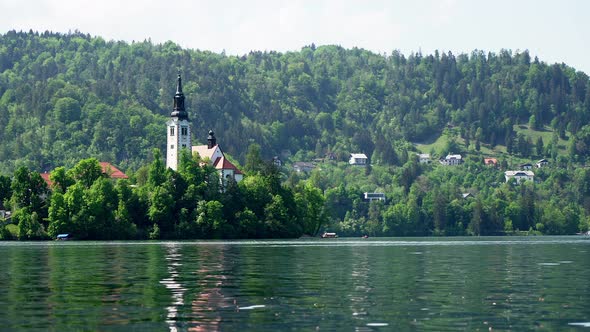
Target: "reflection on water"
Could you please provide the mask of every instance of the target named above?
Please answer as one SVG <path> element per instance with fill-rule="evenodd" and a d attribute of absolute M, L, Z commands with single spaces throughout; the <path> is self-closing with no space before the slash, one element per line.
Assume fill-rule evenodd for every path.
<path fill-rule="evenodd" d="M 182 255 L 178 252 L 179 246 L 173 243 L 169 243 L 165 244 L 166 252 L 165 260 L 166 259 L 169 277 L 163 279 L 159 282 L 164 285 L 170 290 L 172 297 L 172 304 L 166 307 L 168 312 L 166 321 L 170 327 L 170 331 L 175 332 L 177 331 L 176 325 L 176 321 L 178 314 L 178 308 L 184 304 L 183 297 L 186 290 L 178 281 L 179 274 L 177 268 L 182 265 Z"/>
<path fill-rule="evenodd" d="M 229 304 L 230 299 L 226 298 L 223 293 L 224 281 L 226 278 L 223 271 L 223 265 L 224 261 L 223 257 L 224 247 L 220 247 L 218 251 L 200 251 L 201 258 L 204 262 L 200 265 L 196 271 L 198 278 L 196 282 L 198 291 L 194 299 L 191 303 L 191 318 L 190 331 L 218 331 L 221 320 L 220 310 L 231 306 Z"/>
<path fill-rule="evenodd" d="M 423 239 L 346 239 L 275 241 L 122 242 L 0 243 L 0 326 L 5 329 L 75 330 L 266 331 L 286 330 L 361 331 L 410 330 L 576 330 L 587 326 L 590 319 L 589 251 L 590 239 L 583 237 L 512 238 Z"/>

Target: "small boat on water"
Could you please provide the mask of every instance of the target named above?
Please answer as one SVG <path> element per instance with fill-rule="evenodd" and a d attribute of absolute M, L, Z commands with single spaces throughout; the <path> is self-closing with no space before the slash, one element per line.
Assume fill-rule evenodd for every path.
<path fill-rule="evenodd" d="M 331 232 L 324 232 L 321 236 L 321 238 L 336 238 L 339 236 L 335 233 Z"/>
<path fill-rule="evenodd" d="M 58 234 L 55 240 L 58 241 L 62 241 L 71 240 L 72 238 L 72 236 L 70 234 L 66 233 L 64 234 Z"/>

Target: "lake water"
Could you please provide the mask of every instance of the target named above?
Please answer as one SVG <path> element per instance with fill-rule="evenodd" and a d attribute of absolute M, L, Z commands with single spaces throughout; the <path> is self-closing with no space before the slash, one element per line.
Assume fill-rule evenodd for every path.
<path fill-rule="evenodd" d="M 184 331 L 378 331 L 535 330 L 587 330 L 590 323 L 590 237 L 566 237 L 442 238 L 305 239 L 288 241 L 172 242 L 0 242 L 0 330 L 19 330 Z"/>

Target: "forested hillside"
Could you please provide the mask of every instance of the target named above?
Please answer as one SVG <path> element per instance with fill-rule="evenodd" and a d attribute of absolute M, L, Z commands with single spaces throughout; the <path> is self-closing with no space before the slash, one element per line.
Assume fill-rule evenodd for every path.
<path fill-rule="evenodd" d="M 69 229 L 79 229 L 82 238 L 285 237 L 314 234 L 319 230 L 335 230 L 344 235 L 478 235 L 511 234 L 517 231 L 550 234 L 571 234 L 588 229 L 590 210 L 590 170 L 585 167 L 590 155 L 590 81 L 587 75 L 563 64 L 547 64 L 523 51 L 492 53 L 474 51 L 470 54 L 377 54 L 361 49 L 310 45 L 295 53 L 255 52 L 239 57 L 182 48 L 172 42 L 157 45 L 147 41 L 128 44 L 77 33 L 61 34 L 10 31 L 0 36 L 0 208 L 12 209 L 19 231 L 0 232 L 0 238 L 38 239 Z M 194 141 L 204 143 L 208 130 L 213 129 L 223 150 L 243 165 L 247 178 L 227 194 L 208 188 L 214 175 L 194 176 L 201 171 L 189 167 L 181 172 L 159 170 L 158 150 L 165 151 L 165 122 L 171 113 L 177 73 L 181 72 Z M 84 165 L 98 161 L 109 161 L 130 174 L 136 189 L 130 190 L 127 182 L 115 187 L 99 175 L 83 184 Z M 533 182 L 505 181 L 504 172 L 547 157 L 550 166 L 536 169 Z M 52 177 L 66 177 L 62 188 L 49 195 L 37 172 L 53 170 Z M 463 153 L 463 165 L 446 168 L 435 161 L 449 153 Z M 351 152 L 365 153 L 371 162 L 365 167 L 351 167 L 346 161 Z M 295 162 L 317 160 L 312 172 L 295 173 L 290 166 Z M 382 192 L 388 199 L 384 202 L 364 201 L 363 192 Z M 433 164 L 420 164 L 415 156 L 418 151 L 432 154 Z M 279 170 L 264 162 L 277 155 L 288 165 Z M 484 165 L 483 156 L 499 159 L 494 168 Z M 119 234 L 103 233 L 115 229 Z"/>
<path fill-rule="evenodd" d="M 585 128 L 590 118 L 590 82 L 587 75 L 563 64 L 549 65 L 531 58 L 527 52 L 502 51 L 498 54 L 475 51 L 471 54 L 413 54 L 405 56 L 395 51 L 389 55 L 376 54 L 360 49 L 344 49 L 338 46 L 305 47 L 297 53 L 255 52 L 240 57 L 183 49 L 172 42 L 155 45 L 148 41 L 127 44 L 82 34 L 28 33 L 10 31 L 0 37 L 0 169 L 11 173 L 20 163 L 39 170 L 49 170 L 62 165 L 71 166 L 87 156 L 113 162 L 127 170 L 144 165 L 153 147 L 164 148 L 164 123 L 171 110 L 176 73 L 181 72 L 195 139 L 203 142 L 209 129 L 214 129 L 225 151 L 242 161 L 248 145 L 255 142 L 261 145 L 264 157 L 271 157 L 287 150 L 302 157 L 320 156 L 329 151 L 344 159 L 351 151 L 362 151 L 375 160 L 393 164 L 399 163 L 397 155 L 409 146 L 404 142 L 421 142 L 436 139 L 449 124 L 460 129 L 460 137 L 474 143 L 509 145 L 509 152 L 517 152 L 515 124 L 531 124 L 535 130 L 549 126 L 565 139 L 567 131 L 581 137 L 574 153 L 585 158 L 590 147 L 590 131 Z"/>

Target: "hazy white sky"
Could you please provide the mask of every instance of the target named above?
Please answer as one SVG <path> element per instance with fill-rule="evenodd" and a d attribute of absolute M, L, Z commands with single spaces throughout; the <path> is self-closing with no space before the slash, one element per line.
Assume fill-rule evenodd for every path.
<path fill-rule="evenodd" d="M 549 63 L 562 62 L 590 74 L 590 1 L 584 0 L 377 0 L 219 0 L 215 1 L 187 0 L 0 0 L 0 33 L 5 34 L 9 29 L 64 32 L 77 30 L 110 40 L 141 41 L 150 38 L 156 44 L 170 40 L 188 48 L 242 55 L 252 50 L 273 50 L 280 51 L 297 50 L 312 43 L 318 45 L 337 44 L 347 48 L 358 47 L 389 54 L 396 49 L 407 55 L 418 50 L 427 55 L 435 50 L 470 53 L 474 49 L 497 52 L 502 49 L 525 50 Z"/>

